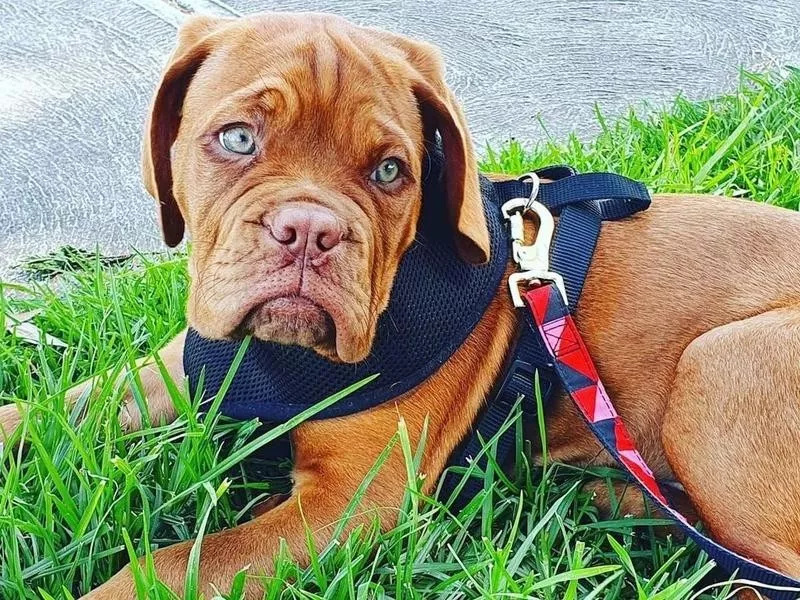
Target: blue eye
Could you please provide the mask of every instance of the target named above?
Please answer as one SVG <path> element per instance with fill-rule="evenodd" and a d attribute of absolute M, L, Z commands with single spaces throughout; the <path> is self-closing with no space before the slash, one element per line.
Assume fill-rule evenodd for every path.
<path fill-rule="evenodd" d="M 237 125 L 222 130 L 219 135 L 219 143 L 227 150 L 234 153 L 244 155 L 250 155 L 254 153 L 256 148 L 255 137 L 251 129 L 245 126 Z"/>
<path fill-rule="evenodd" d="M 400 174 L 400 161 L 395 158 L 388 158 L 381 162 L 370 175 L 370 179 L 380 184 L 389 184 L 395 181 Z"/>

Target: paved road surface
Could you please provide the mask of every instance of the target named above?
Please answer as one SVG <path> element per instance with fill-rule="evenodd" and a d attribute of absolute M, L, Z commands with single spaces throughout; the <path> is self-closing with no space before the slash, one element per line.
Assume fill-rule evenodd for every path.
<path fill-rule="evenodd" d="M 179 8 L 228 14 L 271 9 L 334 11 L 355 20 L 430 40 L 442 46 L 449 65 L 449 81 L 462 99 L 478 145 L 512 136 L 533 142 L 546 136 L 537 119 L 543 118 L 551 135 L 559 137 L 573 130 L 587 136 L 593 131 L 593 105 L 598 102 L 608 114 L 617 114 L 630 104 L 662 103 L 679 91 L 694 99 L 731 89 L 739 66 L 760 70 L 800 63 L 800 2 L 794 0 L 467 0 L 457 3 L 441 0 L 285 0 L 168 0 L 72 0 L 57 2 L 37 0 L 0 0 L 0 277 L 21 257 L 47 252 L 65 244 L 121 252 L 161 248 L 152 203 L 138 183 L 140 127 L 149 97 L 182 15 Z"/>

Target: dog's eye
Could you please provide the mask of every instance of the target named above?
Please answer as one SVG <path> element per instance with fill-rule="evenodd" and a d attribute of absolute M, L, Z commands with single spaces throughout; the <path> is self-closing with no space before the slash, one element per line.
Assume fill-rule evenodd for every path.
<path fill-rule="evenodd" d="M 399 160 L 395 158 L 389 158 L 382 161 L 370 175 L 370 179 L 380 184 L 389 184 L 395 181 L 400 174 L 401 169 Z"/>
<path fill-rule="evenodd" d="M 253 154 L 255 150 L 255 140 L 253 132 L 246 126 L 238 125 L 227 128 L 220 132 L 219 137 L 220 144 L 227 150 L 236 154 L 247 155 Z"/>

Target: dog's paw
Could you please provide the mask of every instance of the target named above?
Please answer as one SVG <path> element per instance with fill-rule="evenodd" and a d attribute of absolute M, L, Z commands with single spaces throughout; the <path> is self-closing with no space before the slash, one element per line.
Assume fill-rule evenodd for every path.
<path fill-rule="evenodd" d="M 4 444 L 14 433 L 22 421 L 22 415 L 18 408 L 15 404 L 9 404 L 0 406 L 0 449 Z"/>
<path fill-rule="evenodd" d="M 154 364 L 143 364 L 138 368 L 138 382 L 127 372 L 119 375 L 113 384 L 113 389 L 119 390 L 121 394 L 121 406 L 118 417 L 120 425 L 125 432 L 139 431 L 142 427 L 144 419 L 134 395 L 133 388 L 141 383 L 141 388 L 137 387 L 138 392 L 144 400 L 151 423 L 155 424 L 175 419 L 175 409 L 168 388 L 161 373 Z M 67 391 L 67 403 L 73 405 L 88 394 L 90 401 L 97 401 L 103 381 L 99 376 L 74 387 Z"/>
<path fill-rule="evenodd" d="M 153 365 L 142 367 L 139 372 L 140 390 L 146 404 L 149 420 L 152 425 L 157 425 L 164 422 L 170 422 L 174 420 L 176 413 L 169 389 L 160 371 Z M 127 432 L 140 430 L 145 422 L 139 406 L 133 394 L 131 380 L 127 379 L 123 384 L 125 388 L 125 394 L 119 416 L 120 426 Z"/>

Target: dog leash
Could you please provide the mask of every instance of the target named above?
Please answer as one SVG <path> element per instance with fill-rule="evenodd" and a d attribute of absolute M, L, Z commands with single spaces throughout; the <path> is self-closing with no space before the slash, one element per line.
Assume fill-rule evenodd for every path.
<path fill-rule="evenodd" d="M 593 194 L 581 194 L 586 200 L 572 204 L 567 199 L 558 204 L 546 199 L 547 203 L 563 209 L 558 233 L 554 239 L 552 252 L 547 252 L 551 241 L 548 237 L 534 242 L 538 249 L 529 256 L 536 256 L 538 262 L 517 261 L 522 273 L 510 279 L 515 306 L 524 307 L 525 333 L 534 335 L 547 355 L 535 354 L 530 361 L 540 372 L 553 373 L 564 390 L 572 399 L 595 437 L 653 502 L 722 569 L 752 587 L 756 587 L 773 600 L 794 600 L 800 597 L 800 582 L 781 573 L 751 560 L 722 546 L 693 527 L 682 514 L 671 505 L 661 490 L 652 472 L 640 454 L 608 395 L 569 309 L 576 304 L 597 239 L 602 218 L 620 218 L 644 208 L 639 197 L 625 199 L 616 196 L 606 200 L 598 196 L 604 186 L 599 186 Z M 548 208 L 534 195 L 538 186 L 534 182 L 527 201 L 516 215 L 532 208 L 540 218 L 540 230 Z M 565 257 L 576 258 L 578 266 L 566 269 L 559 277 Z M 533 284 L 520 295 L 518 284 L 524 281 Z M 572 210 L 576 216 L 564 219 Z M 635 185 L 627 191 L 638 192 Z"/>
<path fill-rule="evenodd" d="M 525 312 L 527 326 L 537 331 L 551 358 L 551 365 L 557 373 L 563 388 L 573 400 L 593 434 L 624 469 L 641 487 L 651 501 L 676 522 L 677 526 L 714 560 L 717 564 L 731 575 L 736 574 L 739 579 L 749 580 L 765 588 L 766 595 L 774 600 L 795 599 L 800 595 L 800 582 L 742 556 L 715 542 L 692 526 L 680 512 L 671 506 L 650 469 L 640 454 L 604 388 L 592 359 L 560 292 L 555 285 L 550 283 L 527 290 L 522 294 L 527 308 Z"/>

